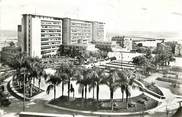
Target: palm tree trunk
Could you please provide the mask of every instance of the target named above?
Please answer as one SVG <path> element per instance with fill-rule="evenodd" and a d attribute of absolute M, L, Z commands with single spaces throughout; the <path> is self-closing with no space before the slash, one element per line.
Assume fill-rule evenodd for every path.
<path fill-rule="evenodd" d="M 85 99 L 87 99 L 87 85 L 85 85 Z"/>
<path fill-rule="evenodd" d="M 84 88 L 82 88 L 82 100 L 84 96 Z"/>
<path fill-rule="evenodd" d="M 30 98 L 32 95 L 32 77 L 29 82 L 30 90 Z"/>
<path fill-rule="evenodd" d="M 128 96 L 126 96 L 126 107 L 128 110 Z"/>
<path fill-rule="evenodd" d="M 93 86 L 93 100 L 95 96 L 95 94 L 94 96 L 95 92 L 95 86 Z"/>
<path fill-rule="evenodd" d="M 35 84 L 35 78 L 33 78 L 33 84 Z"/>
<path fill-rule="evenodd" d="M 122 91 L 122 103 L 124 99 L 124 91 Z"/>
<path fill-rule="evenodd" d="M 62 97 L 64 94 L 64 83 L 62 81 Z"/>
<path fill-rule="evenodd" d="M 56 98 L 56 86 L 54 84 L 54 101 Z"/>
<path fill-rule="evenodd" d="M 110 88 L 110 95 L 111 105 L 111 109 L 113 112 L 113 93 L 114 93 L 112 88 Z"/>
<path fill-rule="evenodd" d="M 73 90 L 73 97 L 74 99 L 75 92 Z"/>
<path fill-rule="evenodd" d="M 69 101 L 70 93 L 70 80 L 69 78 L 68 85 L 68 99 Z"/>
<path fill-rule="evenodd" d="M 40 88 L 41 78 L 39 78 L 38 84 L 39 86 L 39 90 Z"/>
<path fill-rule="evenodd" d="M 110 99 L 113 99 L 113 93 L 114 93 L 112 88 L 110 88 Z"/>
<path fill-rule="evenodd" d="M 97 82 L 97 102 L 99 99 L 99 84 Z"/>
<path fill-rule="evenodd" d="M 26 91 L 25 87 L 26 89 L 25 84 L 25 78 L 26 76 L 24 72 L 23 83 L 23 111 L 25 111 L 25 89 Z"/>

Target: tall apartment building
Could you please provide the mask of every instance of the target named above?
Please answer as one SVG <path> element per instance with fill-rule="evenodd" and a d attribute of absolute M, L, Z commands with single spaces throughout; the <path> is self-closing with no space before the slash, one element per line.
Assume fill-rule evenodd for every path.
<path fill-rule="evenodd" d="M 93 21 L 77 20 L 79 19 L 64 18 L 47 16 L 28 14 L 23 14 L 21 26 L 18 26 L 18 29 L 19 45 L 23 48 L 21 49 L 29 55 L 35 57 L 35 56 L 40 57 L 47 56 L 51 56 L 56 54 L 58 49 L 61 44 L 69 45 L 76 44 L 88 45 L 91 41 L 96 40 L 104 40 L 104 23 L 100 22 Z"/>
<path fill-rule="evenodd" d="M 27 53 L 29 56 L 36 57 L 36 56 L 39 57 L 56 54 L 57 50 L 58 49 L 60 44 L 62 44 L 62 20 L 61 18 L 45 16 L 35 15 L 27 14 L 23 14 L 21 28 L 21 30 L 19 25 L 18 27 L 18 36 L 22 39 L 18 39 L 19 41 L 18 45 L 20 45 L 22 49 L 22 51 Z"/>
<path fill-rule="evenodd" d="M 103 41 L 104 39 L 104 24 L 106 24 L 102 22 L 90 21 L 81 20 L 68 18 L 63 18 L 63 44 L 88 44 L 92 42 L 93 41 Z"/>

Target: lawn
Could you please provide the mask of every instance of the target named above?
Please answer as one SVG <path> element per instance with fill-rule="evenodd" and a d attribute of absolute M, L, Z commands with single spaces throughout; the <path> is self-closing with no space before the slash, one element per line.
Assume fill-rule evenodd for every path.
<path fill-rule="evenodd" d="M 113 102 L 114 107 L 113 111 L 111 109 L 111 101 L 108 99 L 104 99 L 97 101 L 93 99 L 88 99 L 74 98 L 70 98 L 70 100 L 69 102 L 66 96 L 62 96 L 56 99 L 49 102 L 49 103 L 57 106 L 69 108 L 78 110 L 95 111 L 110 112 L 137 112 L 154 108 L 155 107 L 158 105 L 158 102 L 148 97 L 143 94 L 140 95 L 135 97 L 130 98 L 128 102 L 128 109 L 126 105 L 126 100 L 122 101 L 121 99 L 114 99 Z"/>

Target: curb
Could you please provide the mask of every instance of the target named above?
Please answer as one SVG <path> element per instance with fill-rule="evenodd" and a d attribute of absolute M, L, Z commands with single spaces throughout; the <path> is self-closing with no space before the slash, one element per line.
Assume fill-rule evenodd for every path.
<path fill-rule="evenodd" d="M 129 116 L 133 115 L 131 116 L 138 115 L 143 115 L 141 114 L 145 115 L 147 115 L 150 114 L 146 111 L 150 111 L 149 110 L 141 112 L 142 111 L 138 112 L 128 113 L 121 112 L 123 113 L 113 112 L 107 112 L 93 111 L 86 111 L 74 109 L 67 108 L 54 105 L 48 103 L 51 101 L 49 101 L 44 104 L 49 107 L 58 109 L 66 111 L 73 112 L 77 114 L 84 114 L 99 115 L 103 115 L 107 116 L 105 115 L 112 116 Z"/>
<path fill-rule="evenodd" d="M 83 114 L 99 115 L 103 115 L 114 116 L 129 116 L 140 115 L 144 114 L 142 115 L 147 115 L 149 114 L 160 106 L 162 104 L 160 104 L 157 106 L 151 109 L 146 110 L 142 112 L 143 111 L 128 113 L 130 112 L 126 113 L 122 112 L 123 113 L 113 112 L 106 112 L 92 111 L 86 111 L 74 109 L 67 108 L 54 105 L 48 103 L 52 100 L 49 101 L 45 103 L 46 106 L 62 110 L 76 113 Z M 144 87 L 141 88 L 145 88 L 146 91 L 146 88 Z M 165 96 L 161 96 L 159 97 L 163 97 Z"/>
<path fill-rule="evenodd" d="M 15 97 L 21 100 L 23 100 L 24 98 L 24 96 L 20 93 L 17 91 L 16 90 L 13 86 L 12 84 L 12 80 L 10 80 L 7 85 L 7 88 L 10 93 Z M 31 99 L 32 98 L 25 97 L 25 102 L 26 101 L 30 101 Z"/>

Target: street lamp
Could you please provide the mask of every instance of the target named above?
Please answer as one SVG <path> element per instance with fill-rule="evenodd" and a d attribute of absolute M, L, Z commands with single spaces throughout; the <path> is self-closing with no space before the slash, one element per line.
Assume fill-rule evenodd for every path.
<path fill-rule="evenodd" d="M 166 117 L 168 117 L 169 113 L 169 111 L 167 107 L 167 104 L 166 107 Z"/>
<path fill-rule="evenodd" d="M 25 89 L 26 91 L 25 82 L 26 72 L 26 68 L 24 68 L 22 69 L 23 73 L 23 111 L 25 111 Z"/>
<path fill-rule="evenodd" d="M 25 111 L 25 74 L 26 76 L 25 71 L 24 69 L 24 73 L 23 82 L 24 83 L 23 90 L 23 111 Z"/>

